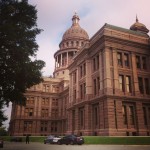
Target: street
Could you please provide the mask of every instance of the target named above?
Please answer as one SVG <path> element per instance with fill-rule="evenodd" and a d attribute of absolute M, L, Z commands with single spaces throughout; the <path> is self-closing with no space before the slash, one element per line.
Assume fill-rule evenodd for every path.
<path fill-rule="evenodd" d="M 86 144 L 82 145 L 62 145 L 50 144 L 46 144 L 34 142 L 29 143 L 31 144 L 26 144 L 23 142 L 5 142 L 4 144 L 4 148 L 0 148 L 2 150 L 150 150 L 150 145 L 143 145 L 145 146 L 141 145 L 84 145 Z"/>

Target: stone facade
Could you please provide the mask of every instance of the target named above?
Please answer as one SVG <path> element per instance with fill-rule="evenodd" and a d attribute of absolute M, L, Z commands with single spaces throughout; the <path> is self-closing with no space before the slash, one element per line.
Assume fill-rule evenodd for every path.
<path fill-rule="evenodd" d="M 36 135 L 47 135 L 51 134 L 62 135 L 72 133 L 80 135 L 120 136 L 127 136 L 136 135 L 143 136 L 150 135 L 150 52 L 150 39 L 148 35 L 148 29 L 136 19 L 136 23 L 131 26 L 131 29 L 126 29 L 107 24 L 104 25 L 93 37 L 89 39 L 86 31 L 81 28 L 78 23 L 79 17 L 75 14 L 72 19 L 73 23 L 71 28 L 66 31 L 60 44 L 60 49 L 54 55 L 55 61 L 56 63 L 53 78 L 44 78 L 44 82 L 34 86 L 26 91 L 27 103 L 26 107 L 13 104 L 10 125 L 10 135 L 23 135 L 27 134 Z"/>

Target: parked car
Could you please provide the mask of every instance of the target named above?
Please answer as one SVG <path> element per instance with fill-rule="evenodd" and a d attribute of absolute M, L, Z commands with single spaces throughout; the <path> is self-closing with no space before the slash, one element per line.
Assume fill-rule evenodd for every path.
<path fill-rule="evenodd" d="M 54 144 L 58 143 L 58 141 L 62 138 L 58 136 L 57 136 L 53 138 L 52 143 Z"/>
<path fill-rule="evenodd" d="M 48 144 L 47 143 L 51 144 L 53 142 L 53 138 L 56 137 L 54 135 L 50 135 L 44 139 L 44 144 Z"/>
<path fill-rule="evenodd" d="M 1 139 L 0 137 L 0 148 L 3 148 L 3 143 L 4 145 L 3 141 L 2 137 Z"/>
<path fill-rule="evenodd" d="M 84 144 L 84 138 L 79 136 L 73 135 L 69 135 L 65 136 L 63 138 L 59 139 L 57 143 L 60 144 L 67 144 L 65 145 L 72 144 L 70 145 L 76 144 L 80 145 Z"/>
<path fill-rule="evenodd" d="M 58 136 L 52 135 L 49 135 L 48 137 L 44 139 L 44 144 L 48 143 L 51 144 L 57 143 L 59 139 L 62 139 Z"/>

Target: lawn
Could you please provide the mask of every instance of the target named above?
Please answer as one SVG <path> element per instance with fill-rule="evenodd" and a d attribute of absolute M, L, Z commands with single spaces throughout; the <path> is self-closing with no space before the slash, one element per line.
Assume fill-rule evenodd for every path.
<path fill-rule="evenodd" d="M 96 136 L 83 136 L 85 140 L 85 144 L 100 144 L 115 145 L 150 145 L 150 137 L 140 137 L 136 136 L 128 137 L 112 137 Z M 39 142 L 43 143 L 45 137 L 43 136 L 31 136 L 30 139 L 31 142 Z M 3 139 L 7 141 L 10 141 L 11 136 L 4 136 Z M 23 138 L 23 142 L 25 141 L 25 137 L 25 136 L 21 138 Z"/>

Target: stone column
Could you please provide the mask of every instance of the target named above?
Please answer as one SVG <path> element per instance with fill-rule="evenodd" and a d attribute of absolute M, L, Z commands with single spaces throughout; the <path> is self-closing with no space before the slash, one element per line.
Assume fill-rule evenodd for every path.
<path fill-rule="evenodd" d="M 86 60 L 86 94 L 89 100 L 90 98 L 90 97 L 92 94 L 92 84 L 91 71 L 91 61 L 90 60 Z"/>
<path fill-rule="evenodd" d="M 61 56 L 61 62 L 60 66 L 62 67 L 62 54 L 60 54 Z"/>
<path fill-rule="evenodd" d="M 70 52 L 67 52 L 67 65 L 68 67 L 69 59 L 68 61 L 69 57 L 68 59 L 68 53 Z"/>
<path fill-rule="evenodd" d="M 139 136 L 146 136 L 147 135 L 145 131 L 144 119 L 143 110 L 142 103 L 140 102 L 136 102 L 136 112 L 134 113 L 136 113 L 135 117 L 136 115 L 135 121 L 136 119 L 136 125 L 138 132 Z"/>
<path fill-rule="evenodd" d="M 58 55 L 56 58 L 56 68 L 58 68 Z"/>
<path fill-rule="evenodd" d="M 105 47 L 104 54 L 104 93 L 107 94 L 112 94 L 113 92 L 111 84 L 111 79 L 110 64 L 110 60 L 109 53 L 110 49 L 107 47 Z"/>
<path fill-rule="evenodd" d="M 80 95 L 79 90 L 79 83 L 78 85 L 79 79 L 79 67 L 77 67 L 76 74 L 76 98 L 78 102 L 79 98 L 79 93 Z"/>
<path fill-rule="evenodd" d="M 78 134 L 79 130 L 79 109 L 77 107 L 75 110 L 75 134 L 79 135 Z"/>
<path fill-rule="evenodd" d="M 119 94 L 120 91 L 119 86 L 119 82 L 118 69 L 117 55 L 117 53 L 115 49 L 113 49 L 113 69 L 114 67 L 113 72 L 114 76 L 113 74 L 114 78 L 114 85 L 113 90 L 114 88 L 114 94 Z"/>
<path fill-rule="evenodd" d="M 100 79 L 100 89 L 99 93 L 102 94 L 103 94 L 104 90 L 104 86 L 103 73 L 104 75 L 103 66 L 104 68 L 103 63 L 103 52 L 101 49 L 99 57 L 100 66 L 99 64 L 99 73 L 100 77 L 99 75 Z"/>
<path fill-rule="evenodd" d="M 134 53 L 132 53 L 131 56 L 131 64 L 132 70 L 133 80 L 133 84 L 132 91 L 134 91 L 134 95 L 137 96 L 140 94 L 139 89 L 138 81 L 137 70 L 136 61 L 136 57 Z"/>
<path fill-rule="evenodd" d="M 92 123 L 91 118 L 91 105 L 87 104 L 85 105 L 84 118 L 85 122 L 84 123 L 85 128 L 84 135 L 87 135 L 92 134 L 91 131 L 91 121 Z"/>
<path fill-rule="evenodd" d="M 34 113 L 33 117 L 37 117 L 37 110 L 38 112 L 37 105 L 37 97 L 34 97 Z"/>

